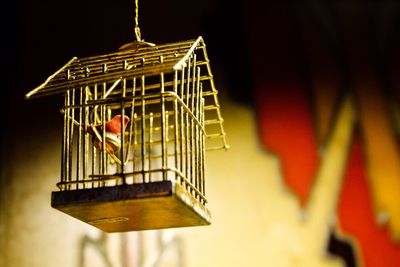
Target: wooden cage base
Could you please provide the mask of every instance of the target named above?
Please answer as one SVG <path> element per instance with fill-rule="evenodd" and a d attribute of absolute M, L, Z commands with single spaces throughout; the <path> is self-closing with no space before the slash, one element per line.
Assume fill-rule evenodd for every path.
<path fill-rule="evenodd" d="M 106 232 L 120 232 L 192 226 L 209 225 L 211 222 L 211 216 L 209 210 L 184 189 L 182 185 L 169 181 L 157 182 L 109 187 L 97 188 L 52 192 L 52 198 L 51 203 L 52 207 L 100 229 Z"/>

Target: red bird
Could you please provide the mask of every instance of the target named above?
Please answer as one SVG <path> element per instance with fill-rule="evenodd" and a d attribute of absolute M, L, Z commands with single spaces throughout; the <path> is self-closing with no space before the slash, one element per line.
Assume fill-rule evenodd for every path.
<path fill-rule="evenodd" d="M 106 143 L 105 146 L 107 152 L 115 155 L 119 150 L 121 146 L 121 142 L 120 137 L 121 134 L 125 129 L 129 121 L 129 116 L 124 116 L 123 126 L 123 130 L 121 130 L 121 121 L 122 115 L 115 115 L 110 121 L 106 122 L 105 127 L 106 127 L 105 140 Z M 97 132 L 102 136 L 103 126 L 104 125 L 100 124 L 95 126 L 89 126 L 87 130 L 89 134 L 94 135 L 94 144 L 97 149 L 101 151 L 102 149 L 102 142 L 96 137 L 95 132 L 93 128 L 96 128 Z"/>

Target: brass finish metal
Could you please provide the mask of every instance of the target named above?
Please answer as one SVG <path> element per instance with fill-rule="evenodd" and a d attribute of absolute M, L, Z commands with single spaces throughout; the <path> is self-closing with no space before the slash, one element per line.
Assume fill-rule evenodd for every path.
<path fill-rule="evenodd" d="M 134 45 L 110 54 L 71 60 L 42 84 L 27 94 L 26 99 L 56 94 L 64 94 L 64 105 L 61 109 L 64 120 L 62 151 L 61 179 L 57 185 L 61 192 L 53 192 L 52 204 L 56 208 L 106 231 L 125 231 L 210 223 L 209 213 L 206 207 L 205 186 L 205 150 L 228 149 L 225 137 L 217 90 L 216 90 L 204 41 L 200 36 L 197 40 L 153 46 Z M 127 199 L 123 196 L 103 201 L 103 197 L 112 192 L 116 194 L 121 189 L 134 192 L 139 188 L 146 189 L 147 198 L 134 196 Z M 170 192 L 162 196 L 153 193 L 155 183 L 170 184 Z M 158 216 L 149 213 L 160 208 L 166 209 L 155 212 L 169 219 L 163 224 L 157 221 Z M 74 200 L 85 199 L 86 194 L 94 197 L 87 202 Z M 135 215 L 127 215 L 128 210 Z M 119 115 L 120 121 L 114 121 Z M 138 220 L 142 223 L 132 223 Z"/>

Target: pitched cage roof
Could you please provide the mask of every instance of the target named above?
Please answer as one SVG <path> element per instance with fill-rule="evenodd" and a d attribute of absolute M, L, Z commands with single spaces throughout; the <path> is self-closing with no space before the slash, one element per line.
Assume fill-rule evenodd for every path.
<path fill-rule="evenodd" d="M 55 73 L 48 77 L 46 81 L 25 95 L 27 99 L 59 94 L 64 94 L 69 90 L 87 86 L 91 86 L 100 83 L 108 83 L 110 92 L 117 86 L 122 79 L 129 78 L 158 75 L 162 72 L 166 74 L 182 70 L 193 53 L 197 55 L 197 66 L 202 66 L 206 73 L 202 72 L 200 81 L 207 82 L 207 86 L 203 86 L 203 96 L 205 99 L 205 111 L 212 111 L 205 114 L 205 121 L 207 137 L 213 139 L 218 139 L 223 142 L 217 145 L 213 144 L 207 146 L 209 150 L 224 148 L 228 148 L 225 138 L 225 133 L 222 126 L 223 120 L 220 114 L 220 108 L 214 83 L 204 41 L 202 37 L 198 37 L 197 39 L 188 41 L 136 48 L 131 50 L 121 50 L 107 54 L 82 58 L 74 57 Z M 216 124 L 220 126 L 217 131 L 212 125 Z"/>
<path fill-rule="evenodd" d="M 123 50 L 108 54 L 82 58 L 74 57 L 69 61 L 60 69 L 52 75 L 41 85 L 26 94 L 26 98 L 31 98 L 64 93 L 68 90 L 83 86 L 89 86 L 101 82 L 111 82 L 123 78 L 154 74 L 155 71 L 159 72 L 169 73 L 183 68 L 187 59 L 194 50 L 206 47 L 202 37 L 197 38 L 199 39 L 175 43 L 144 47 L 131 50 Z M 163 63 L 160 63 L 160 56 L 163 56 Z M 208 58 L 206 58 L 204 64 L 208 63 Z M 215 90 L 213 87 L 209 89 Z"/>

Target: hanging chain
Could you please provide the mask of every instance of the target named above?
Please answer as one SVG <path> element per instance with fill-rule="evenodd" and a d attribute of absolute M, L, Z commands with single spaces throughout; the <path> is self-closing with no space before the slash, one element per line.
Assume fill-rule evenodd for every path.
<path fill-rule="evenodd" d="M 134 28 L 136 40 L 139 42 L 139 41 L 143 41 L 141 39 L 141 34 L 139 26 L 139 22 L 138 18 L 139 14 L 139 9 L 138 0 L 135 0 L 135 28 Z"/>

